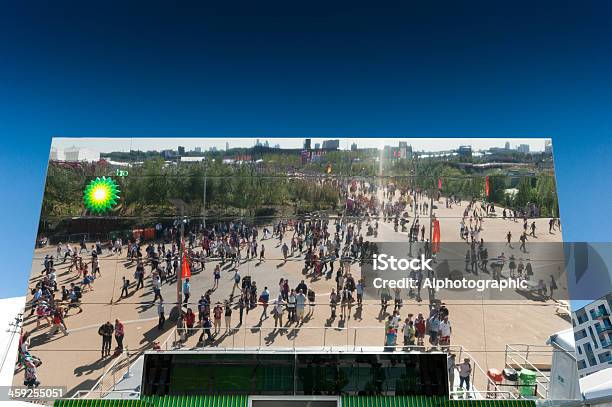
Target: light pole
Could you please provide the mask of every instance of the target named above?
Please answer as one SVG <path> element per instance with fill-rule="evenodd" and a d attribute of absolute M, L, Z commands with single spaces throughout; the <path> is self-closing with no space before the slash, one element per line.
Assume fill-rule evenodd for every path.
<path fill-rule="evenodd" d="M 203 196 L 202 216 L 203 220 L 203 228 L 206 229 L 206 206 L 207 186 L 207 171 L 208 167 L 205 163 L 204 177 Z"/>
<path fill-rule="evenodd" d="M 429 228 L 429 237 L 430 255 L 432 255 L 433 245 L 432 247 L 433 227 L 433 203 L 434 201 L 433 196 L 435 188 L 434 186 L 436 181 L 434 176 L 432 180 L 432 186 L 430 192 L 430 201 Z"/>
<path fill-rule="evenodd" d="M 184 230 L 185 220 L 183 216 L 183 212 L 181 209 L 180 226 L 179 231 L 180 231 L 177 235 L 177 243 L 179 247 L 179 270 L 176 270 L 177 280 L 177 304 L 176 308 L 178 312 L 177 313 L 177 328 L 181 327 L 180 326 L 180 318 L 182 311 L 182 279 L 183 257 L 184 249 L 183 244 Z"/>

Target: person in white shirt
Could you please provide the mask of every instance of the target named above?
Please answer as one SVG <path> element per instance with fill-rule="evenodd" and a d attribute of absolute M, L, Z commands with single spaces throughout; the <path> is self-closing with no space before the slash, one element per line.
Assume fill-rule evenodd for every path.
<path fill-rule="evenodd" d="M 396 329 L 400 328 L 399 327 L 399 324 L 401 320 L 398 311 L 394 311 L 391 320 L 391 325 Z"/>
<path fill-rule="evenodd" d="M 275 322 L 275 328 L 280 325 L 281 329 L 283 326 L 283 320 L 284 302 L 282 296 L 282 294 L 279 294 L 275 303 L 275 305 L 273 311 L 273 315 Z"/>
<path fill-rule="evenodd" d="M 448 319 L 448 316 L 444 316 L 443 320 L 439 324 L 438 334 L 439 336 L 439 345 L 442 347 L 450 347 L 450 342 L 452 331 L 451 323 Z"/>
<path fill-rule="evenodd" d="M 459 371 L 460 381 L 459 387 L 463 388 L 463 384 L 465 383 L 465 390 L 468 391 L 470 390 L 470 377 L 472 369 L 471 364 L 469 358 L 465 358 L 463 362 L 457 366 L 457 370 Z"/>

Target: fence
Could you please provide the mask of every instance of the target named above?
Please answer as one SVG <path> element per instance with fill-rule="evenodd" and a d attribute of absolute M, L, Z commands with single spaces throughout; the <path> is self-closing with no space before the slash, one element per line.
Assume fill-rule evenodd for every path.
<path fill-rule="evenodd" d="M 107 396 L 112 393 L 114 398 L 133 398 L 141 395 L 136 391 L 119 391 L 115 390 L 118 382 L 127 377 L 135 361 L 143 355 L 142 351 L 131 354 L 127 348 L 123 354 L 115 359 L 90 390 L 78 390 L 73 394 L 72 399 L 89 398 L 102 398 Z M 174 328 L 166 338 L 164 342 L 160 344 L 160 349 L 166 350 L 170 350 L 169 344 L 169 340 L 173 338 L 176 330 Z"/>

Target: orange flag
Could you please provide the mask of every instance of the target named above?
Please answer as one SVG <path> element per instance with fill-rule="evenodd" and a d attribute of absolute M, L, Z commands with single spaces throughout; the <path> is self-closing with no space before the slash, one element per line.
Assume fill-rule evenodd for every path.
<path fill-rule="evenodd" d="M 188 260 L 186 255 L 184 252 L 183 256 L 181 270 L 181 276 L 183 279 L 192 277 L 191 276 L 191 273 Z"/>
<path fill-rule="evenodd" d="M 440 232 L 440 224 L 438 219 L 434 219 L 436 220 L 433 220 L 433 226 L 432 247 L 432 253 L 438 253 L 440 250 L 440 241 L 441 237 Z"/>

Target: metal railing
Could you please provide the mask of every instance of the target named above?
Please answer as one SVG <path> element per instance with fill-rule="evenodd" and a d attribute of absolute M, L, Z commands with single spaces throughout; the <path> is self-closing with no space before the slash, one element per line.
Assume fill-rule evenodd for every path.
<path fill-rule="evenodd" d="M 104 391 L 97 388 L 104 387 L 104 381 L 110 373 L 113 375 L 113 381 L 114 379 L 114 371 L 116 367 L 121 361 L 126 359 L 125 358 L 128 354 L 127 349 L 126 352 L 122 353 L 120 357 L 117 357 L 105 371 L 92 387 L 90 390 L 77 390 L 71 398 L 80 398 L 81 395 L 84 394 L 86 399 L 91 393 L 101 393 Z"/>
<path fill-rule="evenodd" d="M 265 330 L 271 334 L 278 332 L 302 331 L 323 330 L 322 334 L 318 336 L 322 341 L 320 346 L 305 345 L 301 346 L 298 342 L 298 334 L 292 335 L 284 349 L 289 349 L 293 350 L 301 348 L 326 350 L 324 349 L 343 349 L 347 351 L 359 352 L 374 346 L 382 347 L 385 351 L 424 352 L 433 352 L 455 353 L 459 362 L 468 356 L 474 367 L 471 374 L 472 391 L 492 397 L 501 397 L 515 400 L 518 396 L 507 390 L 503 390 L 492 380 L 474 357 L 460 345 L 437 346 L 429 344 L 425 345 L 384 345 L 384 335 L 380 335 L 381 341 L 378 345 L 358 345 L 359 331 L 374 330 L 380 334 L 381 326 L 373 327 L 285 327 L 279 328 L 252 326 L 243 326 L 239 328 L 232 328 L 227 331 L 220 329 L 221 336 L 216 336 L 210 341 L 206 341 L 206 334 L 203 334 L 204 338 L 203 346 L 198 346 L 201 342 L 197 341 L 195 346 L 188 345 L 195 332 L 203 332 L 202 328 L 184 328 L 174 332 L 175 336 L 174 345 L 172 350 L 189 352 L 195 349 L 199 349 L 210 346 L 217 350 L 244 350 L 259 351 L 269 349 L 280 349 L 284 348 L 272 342 L 266 343 Z M 474 384 L 478 374 L 479 383 L 485 382 L 488 390 L 474 390 Z M 247 330 L 256 331 L 258 339 L 247 344 Z M 330 341 L 331 331 L 335 331 L 341 334 Z M 227 339 L 231 337 L 231 346 L 228 341 L 226 346 L 220 345 Z M 243 332 L 242 338 L 237 338 L 239 332 Z M 451 395 L 455 392 L 452 388 L 453 384 L 451 382 Z M 211 328 L 211 335 L 215 329 Z"/>
<path fill-rule="evenodd" d="M 509 361 L 518 367 L 527 367 L 536 373 L 536 395 L 541 398 L 547 399 L 548 397 L 550 382 L 550 378 L 546 375 L 529 360 L 529 355 L 540 354 L 548 354 L 552 355 L 553 351 L 548 345 L 513 344 L 507 344 L 505 351 L 504 365 L 509 367 Z M 544 389 L 543 393 L 539 390 Z"/>
<path fill-rule="evenodd" d="M 503 399 L 505 400 L 510 399 L 514 400 L 519 399 L 517 395 L 510 391 L 504 390 L 494 390 L 496 391 L 486 390 L 482 391 L 473 389 L 471 390 L 458 390 L 450 392 L 450 399 L 463 399 L 467 398 L 478 399 Z"/>
<path fill-rule="evenodd" d="M 140 392 L 135 390 L 133 391 L 120 391 L 114 390 L 118 383 L 117 377 L 120 377 L 119 381 L 125 377 L 125 374 L 129 374 L 130 370 L 136 362 L 142 355 L 144 351 L 139 351 L 133 354 L 130 354 L 128 349 L 126 348 L 122 356 L 116 358 L 106 370 L 90 390 L 79 390 L 75 392 L 71 398 L 89 398 L 93 395 L 99 395 L 100 399 L 110 394 L 121 393 L 129 393 L 139 398 Z M 160 344 L 160 349 L 166 350 L 170 350 L 169 345 L 169 340 L 175 336 L 176 328 L 174 328 L 166 338 L 163 343 Z M 113 378 L 109 386 L 105 386 L 105 379 Z M 123 372 L 124 366 L 120 366 L 120 361 L 126 361 L 125 372 Z M 134 362 L 130 362 L 130 358 L 134 358 Z"/>
<path fill-rule="evenodd" d="M 333 347 L 356 351 L 361 348 L 374 347 L 383 347 L 389 349 L 424 351 L 446 351 L 450 349 L 455 349 L 459 350 L 460 346 L 452 345 L 433 345 L 429 344 L 417 345 L 386 345 L 384 339 L 381 326 L 351 327 L 340 327 L 326 326 L 320 327 L 298 326 L 267 327 L 243 325 L 239 327 L 227 328 L 221 328 L 215 333 L 214 327 L 210 327 L 211 339 L 207 341 L 207 336 L 202 327 L 186 328 L 179 328 L 174 330 L 173 350 L 200 348 L 210 346 L 217 348 L 259 350 L 283 347 L 274 342 L 279 338 L 286 343 L 284 347 L 294 349 L 299 348 L 322 348 Z M 314 332 L 321 331 L 316 337 L 319 346 L 306 343 L 300 343 L 300 334 L 306 332 Z M 204 339 L 203 346 L 189 346 L 196 332 L 201 332 Z M 365 331 L 374 331 L 380 338 L 379 343 L 374 343 L 372 334 Z M 312 337 L 304 342 L 312 342 Z M 199 345 L 200 341 L 195 341 L 195 345 Z M 398 335 L 398 341 L 402 336 Z M 369 339 L 360 340 L 366 337 Z"/>
<path fill-rule="evenodd" d="M 120 390 L 115 390 L 111 391 L 105 390 L 79 390 L 73 395 L 72 399 L 87 398 L 94 396 L 98 396 L 95 398 L 105 398 L 110 395 L 115 395 L 119 397 L 111 397 L 114 399 L 132 399 L 140 397 L 140 391 Z"/>
<path fill-rule="evenodd" d="M 247 350 L 252 351 L 289 349 L 294 350 L 303 348 L 324 350 L 339 349 L 355 352 L 361 352 L 373 347 L 378 347 L 386 351 L 455 353 L 459 362 L 465 357 L 469 358 L 472 365 L 470 390 L 453 390 L 454 383 L 450 383 L 450 396 L 458 397 L 467 394 L 472 394 L 477 397 L 512 399 L 518 399 L 518 395 L 510 391 L 501 389 L 488 375 L 475 358 L 461 345 L 436 346 L 426 342 L 422 345 L 386 345 L 380 326 L 360 327 L 334 327 L 330 326 L 318 327 L 296 326 L 271 327 L 249 326 L 245 325 L 237 328 L 220 329 L 211 341 L 206 341 L 206 333 L 202 343 L 194 339 L 195 333 L 204 331 L 202 327 L 173 329 L 157 349 L 162 351 L 187 352 L 212 346 L 217 351 Z M 143 351 L 131 355 L 126 350 L 123 357 L 117 358 L 102 375 L 90 390 L 78 390 L 71 398 L 89 398 L 93 395 L 106 396 L 112 393 L 134 395 L 139 391 L 114 391 L 118 383 L 117 376 L 123 378 L 124 369 L 129 371 L 135 362 L 130 363 L 130 359 L 138 360 Z M 546 390 L 545 395 L 537 394 L 542 397 L 547 396 L 549 379 L 526 359 L 532 349 L 527 345 L 522 345 L 527 356 L 519 355 L 523 362 L 547 380 L 544 382 L 538 381 Z M 316 346 L 300 343 L 299 334 L 305 332 L 314 333 L 320 344 Z M 507 344 L 505 364 L 510 360 L 518 364 L 512 353 L 520 351 Z M 286 347 L 267 339 L 268 335 L 279 335 L 282 330 Z M 476 382 L 487 384 L 487 390 L 477 390 L 474 386 Z M 377 344 L 372 342 L 375 337 L 367 330 L 375 330 L 380 340 Z M 127 365 L 120 366 L 122 360 L 127 361 Z M 214 327 L 211 327 L 211 336 L 214 332 Z M 312 343 L 312 336 L 307 342 Z M 111 379 L 110 384 L 105 380 Z"/>

